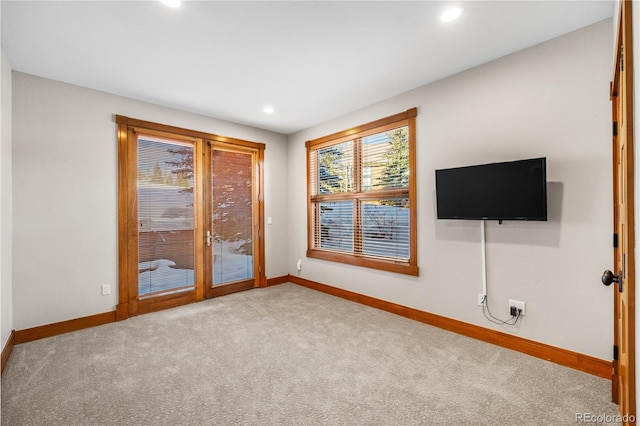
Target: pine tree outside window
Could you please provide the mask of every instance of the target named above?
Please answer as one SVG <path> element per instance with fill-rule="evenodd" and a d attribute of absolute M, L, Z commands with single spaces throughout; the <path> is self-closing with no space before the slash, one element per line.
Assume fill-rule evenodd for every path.
<path fill-rule="evenodd" d="M 306 256 L 418 276 L 416 230 L 415 170 L 415 117 L 418 111 L 414 108 L 405 112 L 338 133 L 307 142 L 308 188 L 308 246 Z"/>

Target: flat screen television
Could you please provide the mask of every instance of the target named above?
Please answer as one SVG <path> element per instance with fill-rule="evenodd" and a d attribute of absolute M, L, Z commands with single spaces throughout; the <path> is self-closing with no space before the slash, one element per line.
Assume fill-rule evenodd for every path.
<path fill-rule="evenodd" d="M 522 160 L 435 170 L 436 187 L 437 219 L 502 220 L 547 221 L 546 169 L 546 157 Z"/>

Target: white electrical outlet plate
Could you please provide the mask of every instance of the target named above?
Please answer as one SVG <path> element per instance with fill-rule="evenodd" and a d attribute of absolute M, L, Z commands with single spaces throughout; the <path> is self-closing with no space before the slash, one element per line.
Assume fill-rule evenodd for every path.
<path fill-rule="evenodd" d="M 101 293 L 103 296 L 108 295 L 109 295 L 111 291 L 110 290 L 110 284 L 103 284 L 101 287 Z"/>
<path fill-rule="evenodd" d="M 520 301 L 509 299 L 509 313 L 511 308 L 511 307 L 515 307 L 516 309 L 520 309 L 521 311 L 520 315 L 523 316 L 525 315 L 525 307 L 526 303 L 522 301 Z"/>
<path fill-rule="evenodd" d="M 478 306 L 484 306 L 486 301 L 486 295 L 479 293 L 478 296 L 477 302 Z"/>

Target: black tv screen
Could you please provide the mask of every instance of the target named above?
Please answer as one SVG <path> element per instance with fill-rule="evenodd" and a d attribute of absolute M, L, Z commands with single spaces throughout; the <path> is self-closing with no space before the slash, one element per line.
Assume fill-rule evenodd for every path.
<path fill-rule="evenodd" d="M 435 174 L 436 182 L 437 219 L 508 220 L 518 220 L 547 221 L 546 172 L 546 158 L 530 159 L 437 170 Z"/>

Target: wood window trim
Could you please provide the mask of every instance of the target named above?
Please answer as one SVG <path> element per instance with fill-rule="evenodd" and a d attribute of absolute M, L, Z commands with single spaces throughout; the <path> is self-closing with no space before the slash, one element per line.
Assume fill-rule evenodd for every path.
<path fill-rule="evenodd" d="M 115 118 L 116 123 L 120 125 L 125 125 L 134 128 L 139 127 L 149 131 L 163 132 L 168 134 L 181 135 L 184 137 L 197 138 L 218 142 L 224 142 L 239 146 L 245 146 L 251 148 L 265 150 L 265 144 L 238 139 L 209 133 L 195 130 L 178 127 L 147 121 L 126 117 L 127 116 L 116 115 Z"/>
<path fill-rule="evenodd" d="M 133 278 L 137 280 L 137 267 L 133 268 L 130 253 L 137 253 L 137 191 L 132 177 L 137 175 L 136 155 L 131 154 L 138 148 L 132 141 L 137 139 L 137 134 L 166 138 L 187 142 L 217 144 L 238 147 L 243 147 L 256 152 L 256 160 L 258 191 L 257 202 L 257 236 L 257 277 L 260 287 L 266 287 L 264 239 L 264 154 L 265 144 L 254 142 L 127 117 L 115 114 L 114 120 L 117 125 L 118 155 L 118 303 L 116 307 L 116 320 L 123 320 L 138 313 L 130 302 L 129 284 Z M 161 297 L 156 301 L 159 310 L 190 302 L 203 300 L 205 296 L 202 287 L 194 291 L 184 292 L 174 303 Z M 196 213 L 195 228 L 204 222 L 204 212 L 200 209 Z M 202 159 L 196 156 L 196 169 L 203 168 Z M 198 247 L 204 243 L 196 241 L 196 252 L 201 253 Z M 202 196 L 202 188 L 196 190 L 196 196 Z M 204 263 L 203 259 L 196 259 L 196 263 Z"/>
<path fill-rule="evenodd" d="M 380 119 L 364 124 L 342 131 L 331 134 L 323 137 L 308 141 L 306 143 L 308 147 L 317 147 L 328 142 L 337 143 L 346 138 L 352 138 L 356 136 L 362 137 L 378 132 L 373 129 L 381 128 L 390 124 L 395 124 L 400 121 L 417 117 L 417 108 L 413 108 L 404 112 Z"/>
<path fill-rule="evenodd" d="M 419 269 L 417 263 L 417 211 L 416 188 L 416 151 L 415 118 L 417 114 L 417 108 L 413 108 L 404 112 L 390 116 L 306 142 L 307 160 L 307 257 L 398 273 L 415 276 L 419 276 Z M 405 262 L 375 258 L 354 253 L 342 253 L 314 248 L 314 203 L 326 200 L 355 200 L 379 199 L 399 196 L 408 196 L 409 202 L 409 261 Z M 311 185 L 312 179 L 309 163 L 310 151 L 386 131 L 404 124 L 408 125 L 409 135 L 409 184 L 408 188 L 382 190 L 359 192 L 359 187 L 352 193 L 327 196 L 323 194 L 312 195 Z M 361 166 L 356 161 L 356 167 Z"/>

